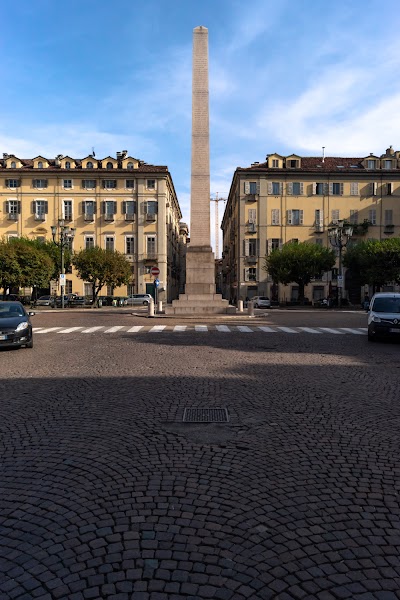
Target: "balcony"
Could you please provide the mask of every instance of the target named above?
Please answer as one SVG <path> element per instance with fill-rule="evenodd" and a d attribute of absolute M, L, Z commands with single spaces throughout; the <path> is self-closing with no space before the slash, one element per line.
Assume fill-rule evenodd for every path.
<path fill-rule="evenodd" d="M 9 213 L 8 215 L 8 219 L 14 221 L 18 220 L 19 216 L 19 214 L 17 213 Z"/>
<path fill-rule="evenodd" d="M 157 215 L 155 214 L 148 213 L 146 214 L 145 215 L 145 220 L 149 222 L 153 222 L 156 221 L 157 217 Z"/>
<path fill-rule="evenodd" d="M 94 220 L 94 213 L 85 213 L 84 216 L 84 220 L 89 222 L 93 222 Z"/>
<path fill-rule="evenodd" d="M 158 259 L 158 254 L 155 252 L 146 252 L 148 253 L 143 253 L 140 257 L 141 260 L 148 261 L 153 261 Z"/>
<path fill-rule="evenodd" d="M 114 221 L 114 214 L 104 214 L 104 220 L 110 222 L 110 221 Z"/>
<path fill-rule="evenodd" d="M 245 256 L 245 259 L 246 263 L 251 264 L 256 264 L 258 259 L 259 258 L 255 255 L 247 255 L 249 256 Z"/>
<path fill-rule="evenodd" d="M 124 217 L 125 221 L 134 222 L 135 220 L 135 214 L 129 214 L 125 213 Z"/>
<path fill-rule="evenodd" d="M 317 233 L 322 233 L 324 232 L 324 228 L 323 224 L 316 222 L 314 228 L 314 232 Z"/>
<path fill-rule="evenodd" d="M 256 233 L 257 229 L 257 227 L 256 223 L 251 222 L 247 222 L 249 223 L 246 223 L 246 232 L 251 233 Z"/>
<path fill-rule="evenodd" d="M 259 195 L 257 194 L 247 194 L 245 197 L 245 201 L 250 203 L 257 202 L 259 198 Z"/>
<path fill-rule="evenodd" d="M 46 219 L 46 214 L 42 213 L 36 213 L 34 218 L 35 218 L 36 221 L 45 221 Z"/>
<path fill-rule="evenodd" d="M 384 225 L 384 234 L 385 234 L 389 235 L 394 233 L 394 228 L 395 228 L 394 224 L 386 224 L 388 225 Z"/>

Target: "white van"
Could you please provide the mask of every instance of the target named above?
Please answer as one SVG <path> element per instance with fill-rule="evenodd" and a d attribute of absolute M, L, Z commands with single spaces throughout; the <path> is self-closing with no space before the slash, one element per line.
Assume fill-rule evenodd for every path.
<path fill-rule="evenodd" d="M 368 341 L 374 341 L 380 337 L 389 336 L 398 336 L 400 341 L 400 293 L 387 292 L 377 293 L 371 299 L 368 311 Z"/>

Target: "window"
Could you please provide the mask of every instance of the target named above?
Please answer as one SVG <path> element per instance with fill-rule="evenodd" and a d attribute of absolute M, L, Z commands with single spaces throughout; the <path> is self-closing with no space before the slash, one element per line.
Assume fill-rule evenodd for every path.
<path fill-rule="evenodd" d="M 87 179 L 88 180 L 82 180 L 82 188 L 87 189 L 95 189 L 96 187 L 96 181 Z"/>
<path fill-rule="evenodd" d="M 134 189 L 135 187 L 135 180 L 131 179 L 127 179 L 125 182 L 125 188 L 128 189 Z"/>
<path fill-rule="evenodd" d="M 38 167 L 39 169 L 43 169 L 43 162 L 39 161 L 38 163 Z"/>
<path fill-rule="evenodd" d="M 299 161 L 296 159 L 291 159 L 286 163 L 287 167 L 292 168 L 298 168 L 299 164 Z"/>
<path fill-rule="evenodd" d="M 20 187 L 20 180 L 16 179 L 6 179 L 6 186 L 10 188 L 15 188 Z"/>
<path fill-rule="evenodd" d="M 340 217 L 340 213 L 339 209 L 333 209 L 331 214 L 332 216 L 332 223 L 336 224 L 338 220 L 339 222 Z"/>
<path fill-rule="evenodd" d="M 277 159 L 272 159 L 272 168 L 279 168 L 279 160 Z"/>
<path fill-rule="evenodd" d="M 43 188 L 47 188 L 47 179 L 34 179 L 33 182 L 33 187 L 42 189 Z"/>
<path fill-rule="evenodd" d="M 130 255 L 134 254 L 134 237 L 132 236 L 126 236 L 125 239 L 125 253 Z"/>
<path fill-rule="evenodd" d="M 147 189 L 150 190 L 155 190 L 156 188 L 156 184 L 155 179 L 151 179 L 147 180 Z"/>
<path fill-rule="evenodd" d="M 323 211 L 320 209 L 316 209 L 315 212 L 315 226 L 318 227 L 323 227 Z"/>
<path fill-rule="evenodd" d="M 303 192 L 304 186 L 302 182 L 294 182 L 290 185 L 292 186 L 291 191 L 292 195 L 303 195 Z"/>
<path fill-rule="evenodd" d="M 392 169 L 392 160 L 384 160 L 384 169 Z"/>
<path fill-rule="evenodd" d="M 373 196 L 377 194 L 377 186 L 376 182 L 371 182 L 369 185 L 369 192 L 371 196 Z"/>
<path fill-rule="evenodd" d="M 271 224 L 274 225 L 279 225 L 280 223 L 280 209 L 272 209 L 271 212 Z"/>
<path fill-rule="evenodd" d="M 368 215 L 368 219 L 369 221 L 372 225 L 376 225 L 376 209 L 370 209 Z"/>
<path fill-rule="evenodd" d="M 86 235 L 85 238 L 85 249 L 89 249 L 94 248 L 95 245 L 94 240 L 94 236 L 90 235 L 91 236 Z"/>
<path fill-rule="evenodd" d="M 93 221 L 96 208 L 95 207 L 95 201 L 91 200 L 87 200 L 85 201 L 84 202 L 84 217 L 85 221 Z"/>
<path fill-rule="evenodd" d="M 70 169 L 71 167 L 71 162 L 67 161 L 66 160 L 65 167 L 66 169 Z"/>
<path fill-rule="evenodd" d="M 16 168 L 16 162 L 14 161 L 12 161 L 10 167 L 14 169 Z"/>
<path fill-rule="evenodd" d="M 272 182 L 272 194 L 275 195 L 279 195 L 281 190 L 281 186 L 279 182 Z"/>
<path fill-rule="evenodd" d="M 107 162 L 106 167 L 107 170 L 112 170 L 113 168 L 113 163 L 109 162 Z"/>
<path fill-rule="evenodd" d="M 313 301 L 316 301 L 321 300 L 325 298 L 325 291 L 324 286 L 313 286 Z"/>
<path fill-rule="evenodd" d="M 150 220 L 155 220 L 156 216 L 158 212 L 158 202 L 156 201 L 148 201 L 143 203 L 144 214 L 145 214 L 147 219 Z"/>
<path fill-rule="evenodd" d="M 125 219 L 128 220 L 134 220 L 136 209 L 136 205 L 135 201 L 131 200 L 130 200 L 123 202 L 123 214 L 125 215 Z"/>
<path fill-rule="evenodd" d="M 154 236 L 147 236 L 146 239 L 146 250 L 147 254 L 154 255 L 156 254 L 156 237 Z"/>
<path fill-rule="evenodd" d="M 84 285 L 84 296 L 92 298 L 93 296 L 93 285 L 90 283 L 85 282 Z"/>
<path fill-rule="evenodd" d="M 386 186 L 386 191 L 387 195 L 392 195 L 393 193 L 393 184 L 391 183 L 387 183 Z"/>
<path fill-rule="evenodd" d="M 258 240 L 256 239 L 249 239 L 248 242 L 249 242 L 248 247 L 248 256 L 253 256 L 251 257 L 257 256 L 258 252 L 257 253 L 258 244 Z"/>
<path fill-rule="evenodd" d="M 295 209 L 293 210 L 288 210 L 287 213 L 287 224 L 290 225 L 302 225 L 303 223 L 303 210 Z"/>
<path fill-rule="evenodd" d="M 370 169 L 375 169 L 376 167 L 376 160 L 372 159 L 369 159 L 367 162 L 367 168 Z"/>
<path fill-rule="evenodd" d="M 353 224 L 358 224 L 358 210 L 350 210 L 350 223 Z"/>
<path fill-rule="evenodd" d="M 105 249 L 107 250 L 114 251 L 114 237 L 112 236 L 106 236 L 105 239 Z"/>
<path fill-rule="evenodd" d="M 385 210 L 384 213 L 384 222 L 385 226 L 389 225 L 393 225 L 393 210 L 389 209 L 391 210 Z"/>
<path fill-rule="evenodd" d="M 72 200 L 64 200 L 63 203 L 63 218 L 66 220 L 71 221 L 72 219 Z"/>
<path fill-rule="evenodd" d="M 354 195 L 359 195 L 359 184 L 354 182 L 351 182 L 350 185 L 350 195 L 356 196 Z"/>
<path fill-rule="evenodd" d="M 34 202 L 34 209 L 35 219 L 38 220 L 45 220 L 48 209 L 47 201 L 45 200 L 37 200 L 35 201 Z"/>
<path fill-rule="evenodd" d="M 106 189 L 113 189 L 117 187 L 117 183 L 116 180 L 103 180 L 103 188 Z"/>
<path fill-rule="evenodd" d="M 279 250 L 281 247 L 281 239 L 273 238 L 271 241 L 271 250 Z"/>
<path fill-rule="evenodd" d="M 72 189 L 73 185 L 72 184 L 72 180 L 70 179 L 64 179 L 63 181 L 63 185 L 64 189 Z"/>
<path fill-rule="evenodd" d="M 134 168 L 134 166 L 132 162 L 128 162 L 127 165 L 127 169 L 129 170 L 133 170 Z"/>
<path fill-rule="evenodd" d="M 116 202 L 112 200 L 105 200 L 103 204 L 103 213 L 106 220 L 114 220 L 114 216 L 116 212 Z"/>
<path fill-rule="evenodd" d="M 72 281 L 70 280 L 66 280 L 65 289 L 65 294 L 72 294 Z"/>
<path fill-rule="evenodd" d="M 89 161 L 88 161 L 86 165 L 86 168 L 89 169 L 93 169 L 93 162 Z"/>
<path fill-rule="evenodd" d="M 251 194 L 256 194 L 257 192 L 257 183 L 255 182 L 249 182 L 250 195 Z"/>
<path fill-rule="evenodd" d="M 314 195 L 327 195 L 328 191 L 328 184 L 324 183 L 320 183 L 318 182 L 313 184 L 313 191 Z"/>
<path fill-rule="evenodd" d="M 329 194 L 332 195 L 343 195 L 343 183 L 330 183 L 329 186 Z"/>
<path fill-rule="evenodd" d="M 8 200 L 8 204 L 7 208 L 8 216 L 10 220 L 18 220 L 18 216 L 20 212 L 20 202 L 17 200 Z"/>
<path fill-rule="evenodd" d="M 256 267 L 253 267 L 245 269 L 245 281 L 257 281 L 257 271 Z"/>
<path fill-rule="evenodd" d="M 249 209 L 248 212 L 248 222 L 251 223 L 256 223 L 256 209 Z"/>

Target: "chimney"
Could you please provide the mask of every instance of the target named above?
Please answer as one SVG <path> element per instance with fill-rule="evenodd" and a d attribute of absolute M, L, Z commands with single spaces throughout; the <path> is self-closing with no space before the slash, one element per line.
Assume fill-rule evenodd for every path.
<path fill-rule="evenodd" d="M 8 159 L 9 156 L 8 153 L 3 153 L 3 159 Z"/>
<path fill-rule="evenodd" d="M 322 150 L 322 163 L 324 163 L 325 159 L 325 148 L 323 145 Z"/>

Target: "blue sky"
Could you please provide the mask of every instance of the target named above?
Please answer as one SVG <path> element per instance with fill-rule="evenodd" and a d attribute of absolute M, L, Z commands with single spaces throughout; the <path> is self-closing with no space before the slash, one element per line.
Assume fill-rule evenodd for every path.
<path fill-rule="evenodd" d="M 349 0 L 326 2 L 315 0 L 197 0 L 95 1 L 59 3 L 46 0 L 23 0 L 3 5 L 0 24 L 1 78 L 0 109 L 0 151 L 26 158 L 41 154 L 50 158 L 61 153 L 84 158 L 94 146 L 98 158 L 124 150 L 148 163 L 169 165 L 185 221 L 189 223 L 191 108 L 191 60 L 193 28 L 201 24 L 209 28 L 211 159 L 211 193 L 226 198 L 235 168 L 264 160 L 267 153 L 317 155 L 325 145 L 327 155 L 358 156 L 383 153 L 389 145 L 400 150 L 400 12 L 395 1 Z"/>

